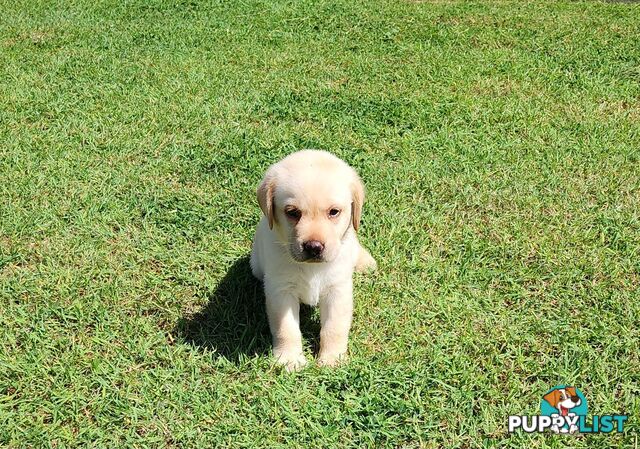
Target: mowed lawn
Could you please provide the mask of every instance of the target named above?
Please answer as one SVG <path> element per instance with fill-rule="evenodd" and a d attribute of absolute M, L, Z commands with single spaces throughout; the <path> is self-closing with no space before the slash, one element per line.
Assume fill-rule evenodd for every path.
<path fill-rule="evenodd" d="M 0 1 L 0 447 L 271 448 L 387 447 L 392 448 L 613 448 L 638 446 L 640 401 L 640 4 L 599 2 L 315 1 L 248 0 Z M 369 190 L 360 237 L 380 264 L 377 273 L 355 276 L 355 312 L 348 365 L 335 369 L 310 368 L 290 375 L 273 365 L 260 283 L 252 279 L 247 265 L 253 231 L 260 216 L 254 189 L 268 165 L 301 148 L 326 148 L 359 170 Z M 629 414 L 625 434 L 570 437 L 506 433 L 508 415 L 538 414 L 542 395 L 555 384 L 574 384 L 586 394 L 590 414 Z M 309 360 L 318 344 L 318 311 L 304 308 L 302 325 Z"/>

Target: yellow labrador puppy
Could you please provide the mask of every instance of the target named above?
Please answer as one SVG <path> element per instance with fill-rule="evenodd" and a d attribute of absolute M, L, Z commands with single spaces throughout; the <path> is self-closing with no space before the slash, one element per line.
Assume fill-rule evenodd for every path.
<path fill-rule="evenodd" d="M 358 228 L 364 200 L 364 187 L 357 173 L 343 161 L 327 152 L 316 150 L 303 150 L 288 156 L 268 169 L 257 191 L 259 204 L 264 214 L 258 226 L 252 247 L 251 264 L 253 275 L 264 282 L 267 313 L 273 340 L 273 352 L 276 359 L 290 371 L 302 368 L 307 362 L 303 352 L 301 334 L 299 327 L 299 302 L 320 307 L 321 329 L 321 344 L 317 362 L 321 365 L 334 365 L 346 355 L 353 308 L 352 289 L 352 276 L 354 269 L 360 271 L 375 267 L 375 260 L 359 243 L 355 232 Z"/>

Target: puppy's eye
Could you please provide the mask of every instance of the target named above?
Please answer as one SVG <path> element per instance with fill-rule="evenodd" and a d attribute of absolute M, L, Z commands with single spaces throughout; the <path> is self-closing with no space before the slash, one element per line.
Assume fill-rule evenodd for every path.
<path fill-rule="evenodd" d="M 290 208 L 285 210 L 285 212 L 286 216 L 290 218 L 295 220 L 299 220 L 301 217 L 302 213 L 299 209 L 295 208 Z"/>
<path fill-rule="evenodd" d="M 328 214 L 330 218 L 334 218 L 338 217 L 341 211 L 340 210 L 340 209 L 335 208 L 331 208 L 328 213 Z"/>

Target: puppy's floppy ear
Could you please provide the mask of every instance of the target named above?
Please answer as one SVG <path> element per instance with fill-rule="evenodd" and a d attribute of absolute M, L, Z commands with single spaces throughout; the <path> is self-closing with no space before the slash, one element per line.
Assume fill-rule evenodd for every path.
<path fill-rule="evenodd" d="M 575 387 L 566 387 L 565 389 L 569 396 L 574 397 L 572 396 L 577 396 L 576 392 Z"/>
<path fill-rule="evenodd" d="M 559 403 L 561 397 L 561 393 L 560 390 L 556 389 L 552 391 L 543 396 L 543 399 L 547 401 L 549 404 L 555 408 L 557 408 L 557 404 Z"/>
<path fill-rule="evenodd" d="M 264 214 L 268 220 L 269 228 L 273 229 L 274 213 L 274 206 L 275 177 L 267 173 L 259 186 L 257 190 L 257 196 L 259 204 Z"/>
<path fill-rule="evenodd" d="M 359 228 L 365 196 L 364 186 L 360 178 L 356 172 L 352 169 L 352 181 L 351 185 L 352 195 L 352 223 L 355 231 L 357 231 Z"/>

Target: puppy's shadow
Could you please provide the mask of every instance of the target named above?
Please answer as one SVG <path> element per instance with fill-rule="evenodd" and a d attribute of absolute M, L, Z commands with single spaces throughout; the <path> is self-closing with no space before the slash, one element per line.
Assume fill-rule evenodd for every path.
<path fill-rule="evenodd" d="M 267 356 L 271 349 L 271 340 L 265 306 L 265 301 L 262 283 L 253 277 L 247 255 L 234 262 L 213 292 L 208 294 L 208 303 L 198 312 L 190 316 L 181 318 L 174 329 L 174 335 L 179 340 L 198 348 L 204 348 L 214 350 L 216 354 L 236 363 L 246 357 Z M 317 317 L 308 307 L 301 307 L 300 314 L 301 329 L 305 342 L 317 352 L 319 339 L 319 323 Z"/>

